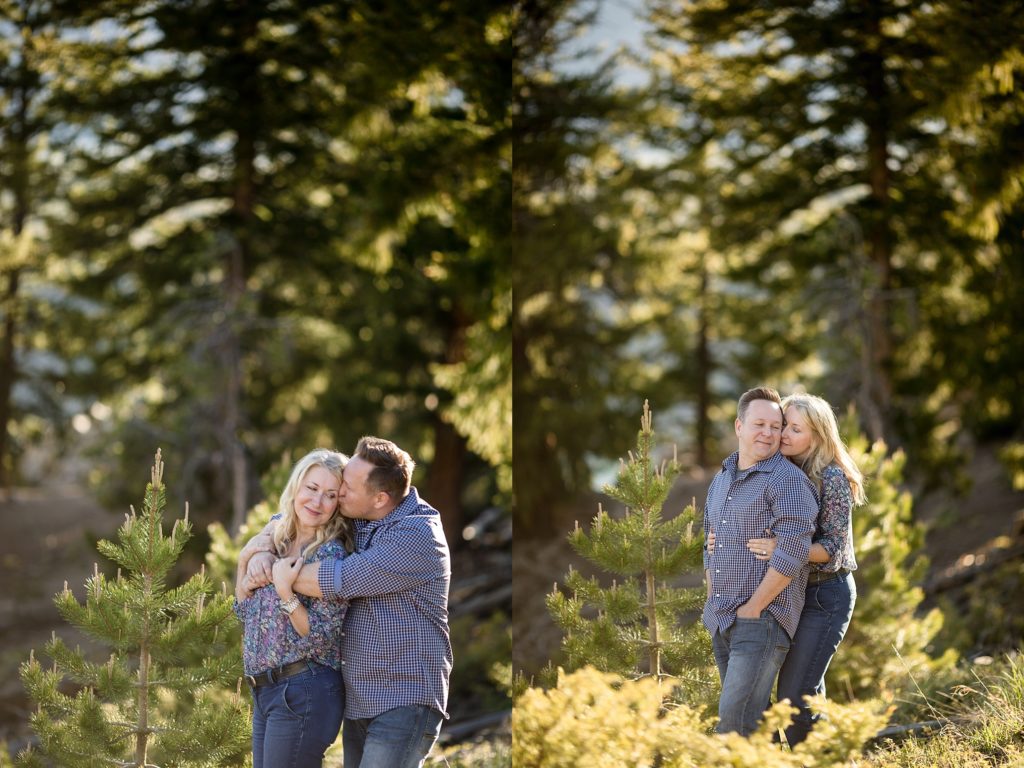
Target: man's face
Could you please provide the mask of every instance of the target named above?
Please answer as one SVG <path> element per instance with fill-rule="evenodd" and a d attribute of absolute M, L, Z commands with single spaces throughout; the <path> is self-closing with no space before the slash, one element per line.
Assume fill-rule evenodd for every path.
<path fill-rule="evenodd" d="M 373 520 L 383 516 L 380 513 L 383 501 L 386 505 L 387 495 L 382 492 L 373 492 L 369 487 L 367 482 L 374 465 L 370 463 L 358 457 L 352 457 L 344 468 L 343 480 L 338 496 L 339 504 L 342 514 L 347 518 Z"/>
<path fill-rule="evenodd" d="M 739 444 L 739 466 L 744 469 L 773 455 L 779 448 L 783 422 L 783 416 L 779 404 L 766 400 L 754 400 L 748 406 L 744 420 L 735 420 L 735 429 Z"/>

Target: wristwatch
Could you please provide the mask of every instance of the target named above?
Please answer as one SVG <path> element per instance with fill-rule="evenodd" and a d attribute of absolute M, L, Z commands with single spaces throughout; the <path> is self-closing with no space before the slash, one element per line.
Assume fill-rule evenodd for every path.
<path fill-rule="evenodd" d="M 290 616 L 301 604 L 297 595 L 293 595 L 290 599 L 282 603 L 280 607 L 282 611 Z"/>

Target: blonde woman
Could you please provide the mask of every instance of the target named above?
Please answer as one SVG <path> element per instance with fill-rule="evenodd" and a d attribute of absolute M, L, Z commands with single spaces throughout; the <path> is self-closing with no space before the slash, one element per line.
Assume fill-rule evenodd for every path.
<path fill-rule="evenodd" d="M 857 568 L 852 539 L 852 510 L 866 501 L 862 474 L 841 439 L 835 415 L 828 402 L 817 396 L 797 393 L 783 400 L 784 427 L 782 432 L 780 452 L 805 472 L 818 490 L 820 502 L 816 528 L 808 558 L 810 569 L 804 606 L 790 649 L 779 673 L 777 700 L 788 699 L 800 710 L 785 733 L 791 747 L 806 739 L 815 719 L 803 698 L 825 693 L 825 673 L 849 625 L 856 599 L 856 587 L 852 573 Z M 766 561 L 771 558 L 776 543 L 774 537 L 748 540 L 747 548 L 756 559 Z M 709 548 L 714 542 L 713 532 L 709 537 Z"/>
<path fill-rule="evenodd" d="M 258 549 L 246 545 L 240 556 L 237 573 L 235 611 L 244 624 L 243 657 L 246 678 L 253 695 L 253 768 L 320 768 L 325 751 L 337 738 L 344 710 L 341 648 L 342 627 L 348 603 L 339 599 L 315 599 L 296 594 L 291 587 L 304 564 L 342 558 L 351 548 L 350 523 L 338 510 L 338 495 L 348 457 L 334 451 L 316 450 L 303 457 L 296 464 L 281 495 L 272 536 L 273 547 L 279 558 L 272 568 L 272 582 L 249 593 L 244 583 L 248 561 Z"/>

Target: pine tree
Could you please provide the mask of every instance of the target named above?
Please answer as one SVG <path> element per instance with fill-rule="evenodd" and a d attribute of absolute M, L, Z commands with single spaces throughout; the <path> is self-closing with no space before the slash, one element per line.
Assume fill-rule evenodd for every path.
<path fill-rule="evenodd" d="M 855 577 L 859 593 L 850 627 L 828 671 L 827 685 L 831 696 L 853 699 L 881 696 L 888 698 L 914 689 L 915 681 L 923 681 L 936 672 L 949 669 L 956 661 L 957 654 L 951 650 L 935 659 L 928 652 L 943 624 L 943 615 L 937 607 L 920 616 L 918 610 L 925 597 L 920 585 L 928 568 L 928 559 L 920 554 L 924 544 L 924 527 L 913 520 L 911 493 L 901 488 L 906 455 L 900 450 L 888 456 L 888 447 L 880 440 L 869 447 L 866 439 L 854 431 L 852 413 L 844 429 L 853 456 L 864 475 L 869 499 L 867 504 L 854 510 L 854 543 L 858 565 Z"/>
<path fill-rule="evenodd" d="M 673 454 L 672 461 L 655 462 L 652 416 L 645 400 L 636 450 L 621 465 L 617 484 L 605 486 L 605 493 L 626 505 L 625 515 L 614 519 L 601 507 L 588 533 L 578 526 L 568 537 L 576 552 L 617 578 L 608 586 L 602 586 L 596 578 L 586 578 L 571 568 L 566 577 L 565 588 L 571 596 L 556 588 L 548 597 L 548 609 L 566 634 L 563 643 L 567 670 L 590 665 L 604 671 L 628 675 L 649 674 L 660 678 L 667 674 L 681 675 L 680 688 L 693 692 L 707 688 L 710 653 L 707 635 L 698 622 L 684 626 L 683 615 L 699 609 L 704 599 L 703 589 L 670 586 L 668 581 L 701 569 L 702 538 L 695 506 L 690 505 L 677 516 L 664 521 L 661 509 L 681 467 Z"/>
<path fill-rule="evenodd" d="M 106 663 L 91 662 L 80 649 L 71 649 L 55 634 L 44 651 L 54 662 L 49 671 L 33 656 L 21 668 L 21 677 L 30 697 L 39 707 L 30 720 L 43 755 L 68 768 L 94 768 L 105 765 L 138 768 L 243 765 L 249 750 L 248 707 L 238 691 L 223 688 L 237 677 L 240 665 L 233 635 L 224 629 L 235 622 L 227 589 L 216 595 L 204 569 L 176 588 L 169 585 L 170 574 L 192 533 L 187 510 L 165 535 L 162 517 L 165 501 L 162 458 L 158 449 L 141 514 L 132 509 L 118 533 L 118 542 L 99 541 L 98 551 L 118 564 L 117 578 L 109 578 L 97 568 L 87 581 L 85 602 L 80 604 L 68 586 L 54 598 L 60 613 L 70 623 L 113 650 Z M 48 764 L 37 752 L 27 750 L 18 757 L 23 768 Z M 67 682 L 80 687 L 74 696 L 65 692 Z"/>

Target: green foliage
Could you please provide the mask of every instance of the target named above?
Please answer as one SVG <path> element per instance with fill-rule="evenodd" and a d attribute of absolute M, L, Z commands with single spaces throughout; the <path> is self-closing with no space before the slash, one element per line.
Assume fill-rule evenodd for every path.
<path fill-rule="evenodd" d="M 247 704 L 236 688 L 240 668 L 231 595 L 217 592 L 203 571 L 174 588 L 167 579 L 192 534 L 188 517 L 175 521 L 168 534 L 163 527 L 165 492 L 161 454 L 157 452 L 141 515 L 131 509 L 114 542 L 103 540 L 97 549 L 119 565 L 116 578 L 107 578 L 97 568 L 86 584 L 85 602 L 80 604 L 67 586 L 54 600 L 63 618 L 113 651 L 106 663 L 91 662 L 80 649 L 70 649 L 55 634 L 44 650 L 54 665 L 46 670 L 34 656 L 21 667 L 21 677 L 30 698 L 39 706 L 30 722 L 39 739 L 42 754 L 67 768 L 90 767 L 107 762 L 142 768 L 151 762 L 174 767 L 244 765 L 249 749 Z M 22 755 L 18 765 L 37 765 L 38 757 Z M 63 692 L 69 683 L 77 690 L 72 694 Z"/>
<path fill-rule="evenodd" d="M 718 735 L 710 733 L 712 724 L 701 711 L 674 701 L 672 683 L 649 677 L 631 681 L 587 667 L 570 674 L 559 671 L 557 686 L 549 690 L 531 688 L 517 700 L 513 715 L 513 764 L 521 768 L 574 768 L 581 765 L 605 767 L 660 765 L 664 768 L 714 768 L 721 765 L 736 768 L 825 768 L 848 765 L 886 720 L 876 703 L 841 704 L 817 700 L 813 706 L 825 716 L 806 742 L 790 753 L 772 741 L 774 734 L 788 723 L 792 709 L 781 703 L 768 712 L 759 730 L 747 739 L 736 734 Z"/>
<path fill-rule="evenodd" d="M 464 616 L 451 621 L 451 640 L 454 651 L 457 655 L 459 673 L 452 676 L 450 696 L 453 702 L 473 701 L 484 712 L 505 709 L 510 705 L 509 692 L 511 671 L 506 662 L 511 656 L 512 641 L 509 617 L 499 611 L 482 620 L 474 616 Z"/>
<path fill-rule="evenodd" d="M 1005 466 L 1010 476 L 1014 490 L 1024 490 L 1024 443 L 1008 443 L 1000 452 L 999 457 Z"/>
<path fill-rule="evenodd" d="M 937 734 L 924 738 L 911 738 L 897 744 L 887 743 L 864 762 L 865 768 L 960 768 L 964 766 L 1002 766 L 1018 768 L 1024 764 L 1024 746 L 1019 737 L 1024 727 L 1024 671 L 1018 654 L 1013 654 L 998 662 L 990 672 L 980 672 L 976 666 L 966 681 L 954 687 L 948 695 L 951 703 L 940 706 L 942 712 L 955 720 Z"/>
<path fill-rule="evenodd" d="M 695 509 L 692 505 L 671 519 L 663 520 L 662 507 L 680 467 L 675 458 L 656 465 L 651 414 L 645 401 L 636 450 L 621 465 L 618 483 L 605 489 L 607 494 L 626 505 L 624 516 L 615 519 L 600 508 L 588 532 L 578 526 L 568 537 L 575 550 L 615 578 L 609 586 L 602 585 L 596 577 L 587 579 L 571 568 L 566 576 L 564 591 L 557 588 L 547 597 L 548 609 L 565 634 L 562 645 L 568 669 L 591 665 L 605 671 L 629 675 L 645 672 L 659 677 L 666 672 L 680 676 L 680 683 L 692 691 L 707 690 L 709 651 L 701 625 L 683 626 L 682 616 L 699 608 L 703 601 L 702 589 L 671 587 L 668 582 L 689 570 L 700 570 L 702 541 Z"/>
<path fill-rule="evenodd" d="M 924 596 L 920 583 L 929 565 L 922 553 L 924 528 L 912 519 L 912 495 L 901 487 L 906 456 L 901 450 L 889 456 L 885 444 L 879 441 L 868 449 L 866 440 L 857 434 L 848 438 L 852 455 L 865 477 L 868 503 L 853 510 L 854 538 L 858 567 L 855 576 L 858 587 L 858 596 L 851 625 L 829 669 L 827 682 L 830 695 L 848 700 L 879 696 L 890 698 L 907 692 L 913 688 L 913 679 L 923 679 L 954 664 L 957 654 L 949 650 L 935 660 L 927 654 L 943 623 L 942 612 L 935 608 L 920 616 L 916 614 Z"/>

